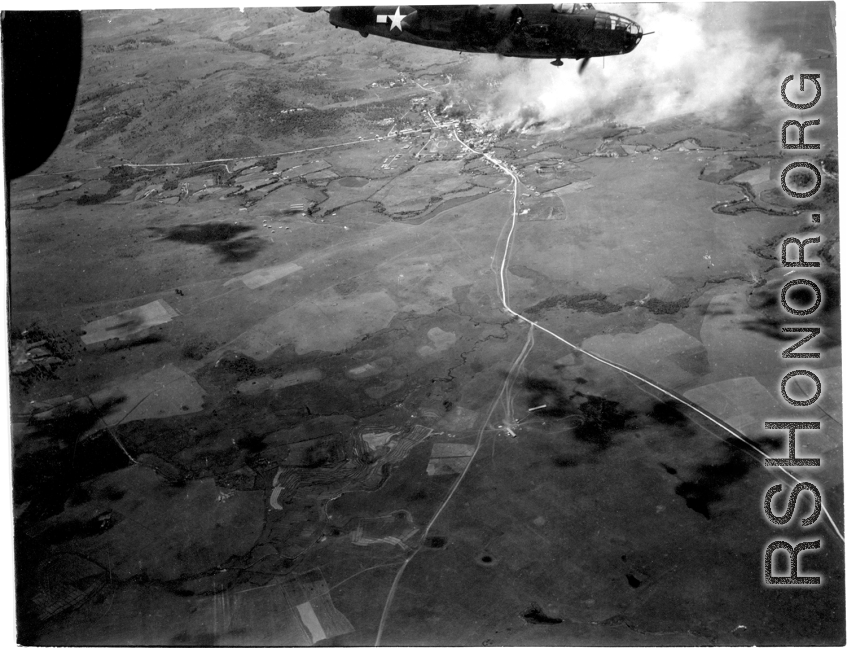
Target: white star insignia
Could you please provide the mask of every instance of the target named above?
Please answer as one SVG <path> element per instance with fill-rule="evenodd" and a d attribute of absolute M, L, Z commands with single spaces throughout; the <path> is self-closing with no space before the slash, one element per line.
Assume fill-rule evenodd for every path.
<path fill-rule="evenodd" d="M 402 32 L 402 20 L 408 15 L 401 14 L 398 6 L 395 12 L 393 15 L 385 15 L 385 14 L 377 16 L 377 22 L 382 23 L 386 23 L 390 18 L 391 22 L 391 27 L 389 31 L 393 30 L 395 28 Z"/>
<path fill-rule="evenodd" d="M 400 13 L 400 9 L 401 8 L 397 7 L 395 14 L 389 17 L 392 22 L 391 30 L 393 30 L 396 26 L 402 32 L 402 20 L 407 16 Z"/>

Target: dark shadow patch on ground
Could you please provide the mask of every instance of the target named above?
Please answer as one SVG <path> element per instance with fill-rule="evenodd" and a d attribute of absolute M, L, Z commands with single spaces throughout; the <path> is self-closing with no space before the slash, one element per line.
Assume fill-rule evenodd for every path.
<path fill-rule="evenodd" d="M 570 397 L 565 394 L 561 385 L 554 381 L 541 378 L 527 377 L 522 386 L 530 392 L 529 408 L 544 407 L 535 411 L 536 415 L 546 418 L 559 418 L 576 413 L 575 408 L 570 401 Z"/>
<path fill-rule="evenodd" d="M 186 243 L 210 245 L 230 240 L 254 228 L 248 225 L 221 222 L 219 223 L 189 224 L 179 225 L 171 228 L 162 236 L 166 239 Z"/>
<path fill-rule="evenodd" d="M 751 293 L 748 302 L 757 313 L 757 317 L 742 322 L 742 326 L 745 330 L 757 332 L 767 337 L 784 342 L 786 348 L 801 340 L 805 334 L 782 332 L 783 327 L 804 327 L 813 326 L 820 327 L 822 335 L 817 336 L 808 346 L 795 351 L 800 352 L 823 351 L 840 345 L 840 280 L 836 273 L 820 273 L 810 278 L 820 289 L 822 298 L 820 306 L 814 311 L 814 322 L 810 324 L 804 321 L 805 317 L 789 315 L 783 308 L 780 299 L 782 280 L 778 286 L 770 282 L 758 288 Z M 811 308 L 815 302 L 816 297 L 811 286 L 797 285 L 788 292 L 787 298 L 790 306 L 798 310 Z"/>
<path fill-rule="evenodd" d="M 549 625 L 562 623 L 562 619 L 546 615 L 541 609 L 539 605 L 535 603 L 531 603 L 529 608 L 521 614 L 521 615 L 527 623 L 534 624 Z"/>
<path fill-rule="evenodd" d="M 580 457 L 571 455 L 559 455 L 555 457 L 554 456 L 553 461 L 554 465 L 560 468 L 566 468 L 575 467 L 581 464 L 582 462 Z"/>
<path fill-rule="evenodd" d="M 685 415 L 683 407 L 678 402 L 669 400 L 656 403 L 648 414 L 652 418 L 663 425 L 684 427 L 688 425 L 689 421 L 687 416 Z"/>
<path fill-rule="evenodd" d="M 664 463 L 660 462 L 660 465 L 664 468 L 667 473 L 672 475 L 676 475 L 678 471 L 674 468 Z"/>
<path fill-rule="evenodd" d="M 90 345 L 88 350 L 95 353 L 107 353 L 116 351 L 127 350 L 137 347 L 155 344 L 166 340 L 165 336 L 156 332 L 142 332 L 137 336 L 121 340 L 112 338 L 101 343 Z"/>
<path fill-rule="evenodd" d="M 119 513 L 111 511 L 105 511 L 87 520 L 74 520 L 60 523 L 49 527 L 39 535 L 39 539 L 46 544 L 57 545 L 76 539 L 86 538 L 101 534 L 109 530 L 123 518 Z"/>
<path fill-rule="evenodd" d="M 16 535 L 21 532 L 30 537 L 35 537 L 26 530 L 34 528 L 42 521 L 62 511 L 68 498 L 83 499 L 90 498 L 90 494 L 80 491 L 80 484 L 101 475 L 130 466 L 130 460 L 108 433 L 104 432 L 63 448 L 54 447 L 17 457 L 13 469 L 15 489 L 14 498 L 16 503 L 30 502 L 22 516 L 16 520 Z"/>
<path fill-rule="evenodd" d="M 587 395 L 575 390 L 568 395 L 560 384 L 550 379 L 527 377 L 522 386 L 530 392 L 529 409 L 545 406 L 532 412 L 540 418 L 553 419 L 572 417 L 574 422 L 573 433 L 577 440 L 590 444 L 597 451 L 605 450 L 612 444 L 614 437 L 625 429 L 629 421 L 636 417 L 636 413 L 625 408 L 618 402 L 594 395 Z M 563 468 L 575 466 L 580 461 L 575 457 L 562 455 L 552 459 L 556 465 Z"/>
<path fill-rule="evenodd" d="M 51 438 L 74 444 L 84 433 L 93 429 L 100 419 L 120 404 L 125 401 L 125 396 L 114 396 L 99 407 L 95 407 L 90 398 L 84 397 L 60 405 L 41 414 L 36 414 L 29 422 L 31 429 L 30 436 L 35 439 L 40 438 Z M 40 421 L 36 416 L 50 416 Z"/>
<path fill-rule="evenodd" d="M 723 500 L 723 491 L 730 485 L 746 476 L 756 462 L 736 446 L 741 442 L 727 443 L 727 453 L 725 461 L 718 463 L 701 464 L 695 469 L 693 477 L 686 481 L 681 482 L 675 489 L 675 493 L 684 499 L 687 506 L 707 519 L 711 519 L 711 505 Z"/>
<path fill-rule="evenodd" d="M 239 449 L 244 450 L 251 454 L 256 454 L 267 448 L 267 446 L 262 437 L 253 435 L 247 435 L 247 436 L 240 438 L 236 441 L 236 444 Z"/>
<path fill-rule="evenodd" d="M 624 430 L 628 421 L 635 416 L 635 413 L 624 408 L 617 402 L 597 396 L 587 395 L 587 401 L 579 405 L 578 411 L 583 417 L 583 423 L 573 431 L 577 439 L 594 445 L 597 450 L 604 450 L 610 446 L 615 436 Z"/>
<path fill-rule="evenodd" d="M 161 240 L 167 240 L 190 244 L 205 245 L 220 255 L 222 263 L 242 262 L 253 258 L 267 244 L 264 240 L 254 235 L 244 236 L 247 232 L 254 230 L 252 226 L 233 223 L 217 222 L 198 224 L 185 224 L 166 229 L 162 228 L 150 228 L 161 236 Z"/>
<path fill-rule="evenodd" d="M 71 467 L 75 481 L 86 481 L 107 473 L 127 467 L 132 463 L 111 435 L 107 432 L 103 432 L 77 444 L 72 448 Z"/>
<path fill-rule="evenodd" d="M 230 241 L 213 244 L 212 249 L 221 256 L 221 263 L 234 263 L 246 261 L 254 258 L 265 245 L 265 241 L 255 236 L 250 236 Z"/>

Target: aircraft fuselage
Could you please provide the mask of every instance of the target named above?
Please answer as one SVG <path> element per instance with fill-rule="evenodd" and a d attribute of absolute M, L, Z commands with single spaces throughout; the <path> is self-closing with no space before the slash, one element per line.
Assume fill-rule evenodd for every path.
<path fill-rule="evenodd" d="M 329 20 L 334 26 L 355 30 L 364 36 L 373 35 L 419 45 L 466 52 L 495 53 L 505 56 L 532 58 L 569 58 L 576 59 L 624 54 L 632 51 L 641 40 L 642 30 L 636 23 L 619 15 L 594 9 L 591 5 L 531 5 L 461 5 L 332 7 Z"/>

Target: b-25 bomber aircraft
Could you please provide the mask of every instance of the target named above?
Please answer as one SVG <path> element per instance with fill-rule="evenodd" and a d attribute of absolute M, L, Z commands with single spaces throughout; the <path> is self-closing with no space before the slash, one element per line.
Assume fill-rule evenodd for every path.
<path fill-rule="evenodd" d="M 364 38 L 371 34 L 418 45 L 474 53 L 494 53 L 504 56 L 530 58 L 554 58 L 553 65 L 562 66 L 562 58 L 583 59 L 578 72 L 583 72 L 590 58 L 630 53 L 639 43 L 644 34 L 637 23 L 620 15 L 598 10 L 588 3 L 568 3 L 563 4 L 489 5 L 337 6 L 328 10 L 330 23 L 335 26 L 358 31 Z M 305 12 L 318 12 L 321 7 L 297 7 Z"/>

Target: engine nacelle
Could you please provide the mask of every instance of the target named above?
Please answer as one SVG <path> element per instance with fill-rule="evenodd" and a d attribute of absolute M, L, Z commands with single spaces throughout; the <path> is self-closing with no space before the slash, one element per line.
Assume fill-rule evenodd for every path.
<path fill-rule="evenodd" d="M 296 7 L 296 9 L 306 13 L 315 13 L 321 10 L 322 6 L 313 7 L 315 6 L 309 6 L 307 7 Z"/>

